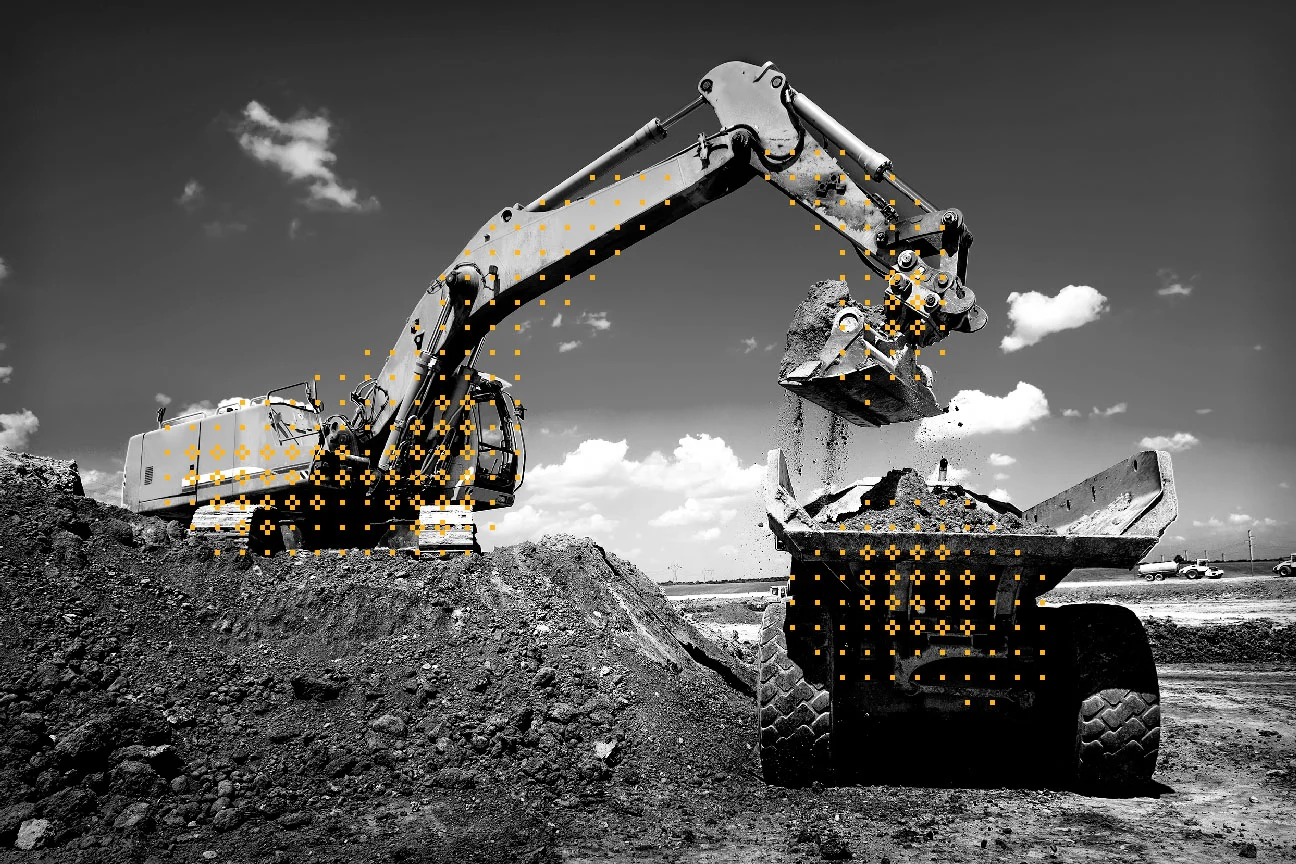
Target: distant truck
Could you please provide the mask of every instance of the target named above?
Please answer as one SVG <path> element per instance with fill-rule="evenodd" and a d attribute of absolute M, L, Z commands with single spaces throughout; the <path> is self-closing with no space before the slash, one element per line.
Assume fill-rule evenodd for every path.
<path fill-rule="evenodd" d="M 1159 581 L 1171 576 L 1182 576 L 1188 579 L 1193 580 L 1204 578 L 1215 579 L 1221 578 L 1223 573 L 1222 569 L 1210 566 L 1209 559 L 1199 558 L 1193 563 L 1182 562 L 1182 559 L 1162 562 L 1146 563 L 1138 564 L 1137 573 L 1147 581 Z"/>
<path fill-rule="evenodd" d="M 1217 579 L 1222 577 L 1223 573 L 1222 569 L 1210 566 L 1209 558 L 1198 558 L 1194 564 L 1186 564 L 1180 568 L 1179 573 L 1188 579 L 1193 580 L 1203 578 Z"/>
<path fill-rule="evenodd" d="M 1168 576 L 1178 575 L 1179 565 L 1175 560 L 1166 562 L 1144 563 L 1139 564 L 1137 568 L 1138 574 L 1148 581 L 1164 580 Z"/>
<path fill-rule="evenodd" d="M 1296 554 L 1292 554 L 1286 559 L 1281 561 L 1271 569 L 1277 576 L 1288 577 L 1296 574 Z"/>

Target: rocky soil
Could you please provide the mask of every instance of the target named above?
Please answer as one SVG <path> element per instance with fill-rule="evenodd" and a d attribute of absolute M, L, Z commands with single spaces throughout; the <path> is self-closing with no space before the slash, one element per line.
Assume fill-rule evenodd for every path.
<path fill-rule="evenodd" d="M 915 775 L 912 787 L 770 789 L 760 781 L 747 649 L 712 642 L 635 569 L 588 540 L 556 537 L 476 556 L 406 558 L 361 553 L 253 558 L 78 495 L 67 467 L 0 458 L 0 861 L 82 862 L 741 861 L 1149 861 L 1290 860 L 1296 852 L 1296 673 L 1267 666 L 1162 669 L 1166 732 L 1159 791 L 1127 801 L 997 787 L 992 775 L 979 788 L 940 788 Z M 753 609 L 734 603 L 720 609 L 718 624 L 743 627 Z"/>
<path fill-rule="evenodd" d="M 233 850 L 248 860 L 303 860 L 304 849 L 380 843 L 398 860 L 406 846 L 431 860 L 547 860 L 553 855 L 553 812 L 580 811 L 652 782 L 705 784 L 750 771 L 750 669 L 682 620 L 643 573 L 588 540 L 556 537 L 483 555 L 396 557 L 350 553 L 265 559 L 184 538 L 176 526 L 82 498 L 67 480 L 73 472 L 19 471 L 10 457 L 0 476 L 0 710 L 5 722 L 0 754 L 0 847 L 50 850 L 85 860 L 129 859 L 197 844 Z"/>

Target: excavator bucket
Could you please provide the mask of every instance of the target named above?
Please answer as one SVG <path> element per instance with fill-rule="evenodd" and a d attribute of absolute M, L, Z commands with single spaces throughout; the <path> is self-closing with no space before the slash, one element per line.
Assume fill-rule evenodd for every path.
<path fill-rule="evenodd" d="M 931 370 L 917 362 L 916 347 L 886 330 L 888 316 L 882 308 L 857 302 L 844 281 L 828 280 L 817 283 L 798 308 L 787 335 L 787 347 L 780 366 L 779 382 L 784 388 L 855 424 L 875 427 L 940 415 L 943 411 L 935 397 Z"/>

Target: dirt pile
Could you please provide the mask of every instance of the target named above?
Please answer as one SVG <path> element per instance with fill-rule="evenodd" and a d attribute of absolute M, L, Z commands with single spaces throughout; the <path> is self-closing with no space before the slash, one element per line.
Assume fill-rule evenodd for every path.
<path fill-rule="evenodd" d="M 1028 522 L 1012 512 L 996 512 L 970 495 L 959 485 L 933 490 L 918 472 L 911 468 L 891 470 L 872 487 L 855 486 L 838 492 L 807 505 L 807 512 L 818 521 L 842 525 L 849 530 L 878 531 L 947 531 L 981 533 L 989 531 L 1030 534 L 1056 534 L 1055 530 L 1047 526 Z"/>
<path fill-rule="evenodd" d="M 1167 619 L 1151 617 L 1143 621 L 1157 663 L 1178 663 L 1241 662 L 1245 663 L 1296 662 L 1296 625 L 1281 626 L 1266 620 L 1220 625 L 1184 626 Z"/>
<path fill-rule="evenodd" d="M 76 463 L 33 455 L 0 448 L 0 488 L 11 490 L 27 489 L 48 490 L 77 495 L 84 494 Z"/>
<path fill-rule="evenodd" d="M 65 482 L 71 468 L 30 463 L 23 483 L 0 485 L 0 714 L 0 847 L 49 848 L 71 860 L 141 860 L 153 849 L 195 859 L 216 845 L 236 860 L 350 860 L 351 843 L 384 860 L 551 860 L 557 816 L 626 801 L 642 783 L 726 783 L 751 772 L 749 669 L 682 619 L 640 571 L 588 540 L 557 536 L 476 556 L 406 558 L 348 553 L 262 559 L 186 539 L 176 526 L 84 498 Z M 55 486 L 26 481 L 46 475 Z"/>

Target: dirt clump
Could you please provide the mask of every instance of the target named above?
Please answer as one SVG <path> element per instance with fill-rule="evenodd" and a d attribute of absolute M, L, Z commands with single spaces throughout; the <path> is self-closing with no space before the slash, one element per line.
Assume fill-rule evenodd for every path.
<path fill-rule="evenodd" d="M 853 298 L 846 282 L 838 280 L 821 280 L 812 286 L 803 302 L 798 306 L 787 332 L 786 346 L 779 370 L 780 378 L 785 378 L 804 362 L 818 359 L 831 332 L 834 318 L 842 308 L 851 307 L 859 312 L 864 323 L 875 332 L 882 332 L 886 322 L 886 313 L 878 307 L 861 304 Z"/>

